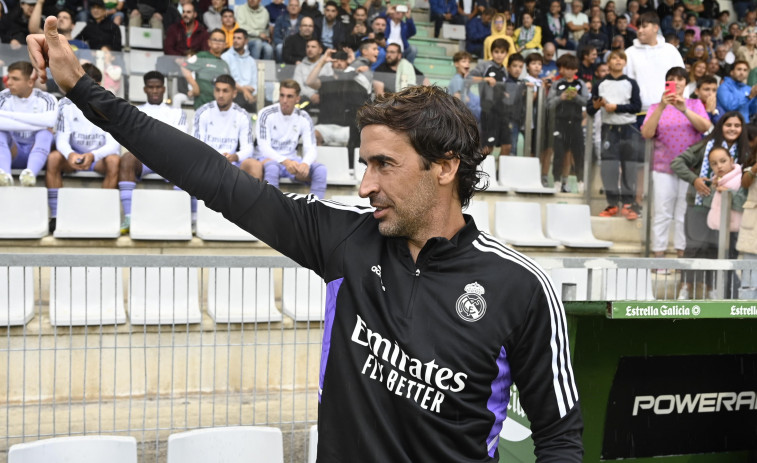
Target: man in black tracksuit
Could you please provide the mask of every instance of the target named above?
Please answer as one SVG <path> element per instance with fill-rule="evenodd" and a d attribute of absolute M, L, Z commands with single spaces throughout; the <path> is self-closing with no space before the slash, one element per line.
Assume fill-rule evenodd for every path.
<path fill-rule="evenodd" d="M 253 178 L 233 166 L 211 148 L 150 117 L 83 77 L 73 56 L 51 33 L 53 24 L 47 24 L 50 64 L 59 85 L 94 123 L 109 131 L 143 162 L 277 250 L 318 273 L 328 283 L 319 386 L 319 427 L 318 462 L 497 462 L 498 437 L 508 405 L 510 384 L 517 383 L 522 405 L 530 420 L 538 461 L 580 462 L 582 457 L 580 408 L 570 361 L 564 310 L 546 274 L 532 261 L 478 230 L 470 216 L 463 216 L 460 207 L 468 202 L 478 180 L 476 166 L 482 161 L 475 120 L 462 102 L 433 87 L 412 87 L 362 108 L 357 120 L 361 127 L 361 161 L 368 165 L 359 193 L 370 198 L 375 211 L 282 192 Z M 36 41 L 31 48 L 37 64 L 44 61 Z"/>

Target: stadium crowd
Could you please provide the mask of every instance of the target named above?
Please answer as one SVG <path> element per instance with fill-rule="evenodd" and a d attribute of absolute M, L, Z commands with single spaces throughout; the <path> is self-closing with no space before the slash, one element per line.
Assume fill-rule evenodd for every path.
<path fill-rule="evenodd" d="M 757 3 L 734 0 L 735 18 L 715 0 L 629 0 L 623 8 L 611 0 L 553 0 L 430 0 L 428 17 L 437 38 L 448 24 L 464 27 L 466 38 L 452 59 L 456 74 L 448 76 L 448 92 L 463 100 L 479 120 L 484 152 L 510 155 L 525 138 L 530 138 L 531 153 L 541 159 L 542 183 L 570 193 L 570 177 L 576 175 L 578 191 L 583 187 L 585 143 L 599 160 L 607 207 L 598 215 L 636 220 L 640 214 L 644 138 L 653 140 L 653 250 L 658 257 L 666 253 L 671 226 L 678 256 L 714 258 L 721 192 L 733 189 L 732 256 L 756 257 L 757 188 L 754 184 L 757 137 Z M 351 168 L 359 138 L 354 122 L 355 111 L 367 99 L 411 85 L 431 83 L 414 64 L 419 53 L 412 7 L 387 0 L 305 2 L 248 0 L 235 6 L 224 0 L 182 0 L 176 4 L 166 0 L 0 0 L 0 40 L 15 50 L 23 46 L 26 34 L 40 32 L 43 16 L 57 15 L 60 32 L 89 64 L 87 72 L 109 90 L 119 93 L 122 70 L 112 52 L 121 51 L 121 25 L 146 26 L 162 30 L 164 58 L 156 70 L 143 75 L 147 101 L 140 109 L 181 130 L 188 130 L 181 103 L 190 99 L 195 109 L 193 133 L 247 172 L 276 186 L 281 176 L 310 185 L 311 192 L 322 199 L 326 188 L 326 167 L 317 162 L 316 144 L 349 146 Z M 19 184 L 30 187 L 44 168 L 53 228 L 61 173 L 92 170 L 104 175 L 103 188 L 120 188 L 124 214 L 124 231 L 128 230 L 131 192 L 148 169 L 122 150 L 111 136 L 88 123 L 69 101 L 52 96 L 56 88 L 41 88 L 31 77 L 31 67 L 24 61 L 7 62 L 0 102 L 0 186 L 14 184 L 10 169 L 20 169 Z M 547 128 L 526 127 L 525 103 L 528 87 L 545 100 Z M 277 61 L 278 96 L 258 80 L 257 60 Z M 180 77 L 177 95 L 166 95 L 166 74 Z M 591 120 L 596 128 L 594 139 L 586 141 L 586 123 Z M 77 21 L 87 24 L 73 35 Z M 164 103 L 169 96 L 177 109 Z"/>

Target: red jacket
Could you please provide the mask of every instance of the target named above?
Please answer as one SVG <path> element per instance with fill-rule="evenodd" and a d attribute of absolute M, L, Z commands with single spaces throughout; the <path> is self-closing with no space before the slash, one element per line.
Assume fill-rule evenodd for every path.
<path fill-rule="evenodd" d="M 207 30 L 199 21 L 195 21 L 192 31 L 191 36 L 187 39 L 186 30 L 186 25 L 182 20 L 170 26 L 167 31 L 164 43 L 164 53 L 167 55 L 177 55 L 184 56 L 202 51 L 207 51 L 209 35 Z"/>

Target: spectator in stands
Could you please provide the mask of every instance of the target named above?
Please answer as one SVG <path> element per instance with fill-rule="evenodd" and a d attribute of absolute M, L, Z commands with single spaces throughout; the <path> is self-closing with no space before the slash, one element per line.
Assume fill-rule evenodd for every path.
<path fill-rule="evenodd" d="M 394 5 L 387 8 L 387 25 L 385 33 L 388 44 L 392 43 L 396 43 L 400 45 L 405 59 L 413 64 L 417 55 L 417 48 L 409 43 L 409 39 L 416 35 L 416 28 L 412 16 L 412 11 L 408 6 L 404 13 Z"/>
<path fill-rule="evenodd" d="M 231 163 L 254 177 L 262 180 L 263 174 L 262 165 L 260 161 L 253 158 L 253 145 L 251 121 L 248 113 L 234 102 L 237 91 L 237 84 L 229 74 L 223 74 L 216 78 L 214 84 L 214 101 L 205 104 L 198 109 L 195 115 L 193 131 L 193 136 L 215 149 Z M 289 125 L 284 121 L 284 126 Z"/>
<path fill-rule="evenodd" d="M 164 53 L 168 55 L 188 56 L 197 54 L 200 51 L 207 51 L 209 46 L 208 43 L 209 35 L 207 29 L 198 21 L 194 3 L 188 3 L 184 5 L 180 21 L 172 25 L 167 29 L 164 41 Z"/>
<path fill-rule="evenodd" d="M 346 24 L 354 25 L 352 16 L 353 12 L 352 2 L 349 0 L 340 0 L 340 4 L 338 10 L 338 14 L 342 22 Z"/>
<path fill-rule="evenodd" d="M 636 114 L 641 108 L 641 100 L 637 82 L 622 74 L 626 63 L 626 56 L 622 50 L 615 50 L 609 53 L 609 75 L 592 88 L 592 100 L 587 105 L 588 114 L 593 115 L 600 111 L 602 124 L 601 133 L 602 146 L 601 151 L 601 176 L 608 205 L 598 216 L 603 217 L 613 217 L 619 213 L 630 221 L 639 217 L 639 209 L 635 201 L 637 177 L 643 162 L 643 152 L 638 130 L 635 128 Z"/>
<path fill-rule="evenodd" d="M 555 180 L 555 190 L 562 192 L 569 192 L 568 183 L 571 167 L 575 168 L 576 176 L 579 182 L 583 182 L 583 170 L 584 144 L 583 131 L 581 127 L 583 108 L 589 100 L 589 95 L 586 85 L 577 75 L 579 65 L 578 60 L 574 55 L 565 54 L 556 61 L 561 79 L 553 84 L 547 99 L 547 107 L 554 116 L 554 147 L 553 176 Z"/>
<path fill-rule="evenodd" d="M 509 126 L 510 138 L 509 143 L 502 147 L 500 152 L 500 156 L 509 156 L 514 148 L 517 152 L 518 139 L 520 132 L 525 120 L 526 97 L 526 82 L 522 75 L 525 65 L 525 61 L 523 57 L 520 53 L 515 53 L 508 56 L 507 75 L 503 84 L 504 90 L 503 98 L 502 102 L 504 111 L 502 115 L 505 123 Z"/>
<path fill-rule="evenodd" d="M 249 112 L 256 112 L 256 98 L 255 93 L 258 86 L 258 76 L 257 63 L 250 55 L 247 47 L 248 39 L 247 32 L 243 29 L 237 29 L 234 33 L 233 44 L 232 48 L 223 53 L 221 57 L 228 65 L 231 75 L 235 81 L 236 89 L 236 94 L 234 103 Z"/>
<path fill-rule="evenodd" d="M 301 14 L 312 18 L 316 22 L 320 20 L 322 16 L 320 9 L 320 3 L 315 0 L 306 0 L 301 6 Z"/>
<path fill-rule="evenodd" d="M 112 51 L 121 51 L 121 35 L 120 28 L 106 18 L 106 10 L 103 0 L 88 0 L 90 14 L 91 18 L 85 27 L 76 38 L 86 42 L 91 49 L 100 49 L 105 46 Z"/>
<path fill-rule="evenodd" d="M 708 184 L 713 178 L 714 171 L 709 161 L 709 155 L 713 150 L 724 149 L 735 162 L 741 162 L 749 157 L 751 152 L 746 122 L 739 112 L 729 112 L 724 115 L 709 135 L 704 139 L 694 144 L 673 159 L 670 166 L 680 182 L 686 186 L 685 238 L 686 244 L 682 257 L 716 259 L 718 255 L 718 232 L 707 228 L 707 216 L 710 210 L 712 199 L 712 190 Z M 695 295 L 693 285 L 694 281 L 705 284 L 705 290 L 709 292 L 713 285 L 711 272 L 684 271 L 682 275 L 678 293 L 678 299 L 688 299 Z M 726 294 L 730 295 L 730 285 L 726 286 Z M 733 253 L 728 258 L 737 258 Z M 708 294 L 710 299 L 714 294 Z M 735 251 L 732 246 L 731 252 Z"/>
<path fill-rule="evenodd" d="M 221 11 L 221 25 L 220 30 L 224 32 L 225 36 L 225 45 L 227 49 L 233 47 L 233 43 L 234 33 L 240 28 L 236 21 L 234 13 L 231 9 L 226 8 Z"/>
<path fill-rule="evenodd" d="M 63 98 L 60 103 L 55 140 L 56 149 L 50 152 L 47 161 L 45 184 L 48 190 L 48 202 L 50 209 L 50 232 L 54 232 L 56 223 L 58 190 L 63 186 L 62 173 L 93 171 L 104 175 L 103 188 L 116 189 L 118 180 L 120 146 L 110 134 L 91 123 L 75 105 L 67 98 Z M 85 63 L 82 67 L 87 75 L 99 84 L 102 80 L 102 74 L 93 64 Z"/>
<path fill-rule="evenodd" d="M 685 21 L 685 26 L 684 26 L 686 30 L 692 30 L 694 33 L 694 41 L 701 41 L 701 28 L 697 24 L 697 16 L 692 14 L 687 14 Z"/>
<path fill-rule="evenodd" d="M 320 102 L 320 96 L 317 90 L 307 85 L 307 79 L 313 69 L 322 57 L 323 47 L 319 40 L 314 37 L 307 41 L 305 58 L 298 63 L 295 68 L 293 79 L 300 85 L 301 91 L 300 95 L 302 99 L 309 102 L 313 105 L 318 105 Z M 333 72 L 331 62 L 326 62 L 321 68 L 317 77 L 333 76 Z"/>
<path fill-rule="evenodd" d="M 684 98 L 690 98 L 692 94 L 694 94 L 698 84 L 699 79 L 706 75 L 707 66 L 707 62 L 703 60 L 699 60 L 691 64 L 689 72 L 689 83 L 686 88 L 684 92 Z"/>
<path fill-rule="evenodd" d="M 365 76 L 368 81 L 372 81 L 373 77 L 373 73 L 371 69 L 374 63 L 377 61 L 379 53 L 379 48 L 374 39 L 368 39 L 361 41 L 358 52 L 359 51 L 360 56 L 350 63 L 350 67 L 356 70 L 356 72 Z"/>
<path fill-rule="evenodd" d="M 558 0 L 553 0 L 549 6 L 549 10 L 544 17 L 540 24 L 541 26 L 544 44 L 553 43 L 557 48 L 574 50 L 577 44 L 568 37 L 570 32 L 566 24 L 562 11 L 561 2 Z"/>
<path fill-rule="evenodd" d="M 580 60 L 577 77 L 586 83 L 591 83 L 598 65 L 597 60 L 598 53 L 595 47 L 589 45 L 582 48 L 579 54 Z"/>
<path fill-rule="evenodd" d="M 79 40 L 73 39 L 72 33 L 76 23 L 75 17 L 71 11 L 63 9 L 56 14 L 58 21 L 58 33 L 66 38 L 74 51 L 81 49 L 90 49 L 86 42 Z M 34 9 L 31 17 L 29 21 L 29 31 L 34 34 L 39 33 L 44 33 L 41 27 L 43 14 L 42 6 L 45 0 L 38 0 L 37 4 L 34 5 Z"/>
<path fill-rule="evenodd" d="M 675 67 L 685 67 L 682 58 L 673 45 L 658 41 L 659 19 L 654 13 L 647 13 L 640 16 L 638 37 L 634 42 L 634 46 L 626 50 L 627 62 L 625 73 L 629 78 L 636 80 L 639 86 L 642 105 L 641 114 L 637 120 L 637 125 L 640 127 L 646 113 L 651 104 L 658 102 L 664 91 L 665 83 L 664 77 L 668 69 Z"/>
<path fill-rule="evenodd" d="M 15 49 L 25 43 L 26 36 L 30 33 L 34 27 L 41 27 L 41 24 L 32 26 L 30 22 L 33 11 L 38 0 L 22 0 L 9 8 L 6 14 L 2 15 L 2 19 L 0 19 L 0 38 L 2 42 L 12 45 Z M 0 5 L 0 9 L 2 9 L 3 5 Z M 39 19 L 41 22 L 41 15 Z"/>
<path fill-rule="evenodd" d="M 651 247 L 656 257 L 663 257 L 667 249 L 670 224 L 675 222 L 674 246 L 679 257 L 683 255 L 686 244 L 684 228 L 685 198 L 687 184 L 677 178 L 671 169 L 670 163 L 679 154 L 692 145 L 701 140 L 701 134 L 710 129 L 711 124 L 704 107 L 699 99 L 684 99 L 683 93 L 688 81 L 688 74 L 683 67 L 674 67 L 667 72 L 664 81 L 674 81 L 676 86 L 675 93 L 664 93 L 660 102 L 650 107 L 641 130 L 642 136 L 647 139 L 654 139 L 653 171 L 652 175 L 654 198 L 653 234 Z"/>
<path fill-rule="evenodd" d="M 640 14 L 639 13 L 639 5 L 638 0 L 629 0 L 626 5 L 626 11 L 623 15 L 628 18 L 629 25 L 633 28 L 637 28 Z"/>
<path fill-rule="evenodd" d="M 711 122 L 716 125 L 720 118 L 720 111 L 717 107 L 717 93 L 718 83 L 714 75 L 705 75 L 697 80 L 696 84 L 697 86 L 694 95 L 702 101 Z"/>
<path fill-rule="evenodd" d="M 583 55 L 583 49 L 589 47 L 594 47 L 599 56 L 604 56 L 605 52 L 609 50 L 610 42 L 609 37 L 602 32 L 602 24 L 600 18 L 595 16 L 590 19 L 590 29 L 582 37 L 578 45 L 579 55 Z"/>
<path fill-rule="evenodd" d="M 302 183 L 309 184 L 311 193 L 320 199 L 324 199 L 327 182 L 327 172 L 325 166 L 317 162 L 316 143 L 312 120 L 306 112 L 298 108 L 300 87 L 294 80 L 286 79 L 280 83 L 279 102 L 262 110 L 259 114 L 256 130 L 257 146 L 256 150 L 257 158 L 263 163 L 264 177 L 267 182 L 278 188 L 280 176 Z M 301 138 L 303 157 L 297 156 L 297 145 Z"/>
<path fill-rule="evenodd" d="M 468 52 L 460 51 L 453 56 L 453 62 L 457 73 L 451 78 L 447 89 L 448 93 L 461 100 L 465 103 L 466 107 L 471 110 L 479 123 L 481 118 L 481 108 L 479 96 L 470 91 L 470 83 L 466 81 L 470 70 L 470 62 L 472 57 Z"/>
<path fill-rule="evenodd" d="M 21 61 L 9 64 L 6 76 L 7 88 L 0 93 L 0 186 L 12 186 L 11 169 L 23 169 L 19 177 L 22 186 L 35 186 L 36 176 L 43 168 L 51 149 L 53 135 L 50 129 L 55 126 L 58 103 L 55 97 L 34 87 L 36 81 L 32 77 L 33 68 L 29 62 Z"/>
<path fill-rule="evenodd" d="M 684 33 L 684 37 L 683 42 L 679 43 L 678 50 L 682 57 L 685 57 L 694 46 L 694 31 L 690 30 L 686 30 Z"/>
<path fill-rule="evenodd" d="M 238 5 L 235 9 L 235 15 L 239 26 L 247 31 L 250 38 L 248 45 L 253 58 L 271 60 L 274 56 L 274 51 L 271 42 L 271 38 L 269 34 L 269 15 L 268 10 L 260 5 L 260 0 L 248 0 L 244 5 Z"/>
<path fill-rule="evenodd" d="M 744 46 L 741 46 L 735 54 L 736 59 L 738 60 L 747 62 L 749 69 L 754 69 L 757 65 L 757 30 L 749 28 L 751 29 L 747 29 L 747 33 Z"/>
<path fill-rule="evenodd" d="M 614 11 L 610 11 L 606 14 L 606 18 L 603 24 L 603 31 L 608 37 L 612 37 L 618 34 L 616 29 L 617 25 L 617 16 Z"/>
<path fill-rule="evenodd" d="M 681 42 L 684 40 L 684 35 L 685 31 L 683 18 L 680 13 L 674 13 L 673 17 L 671 18 L 671 22 L 670 26 L 665 28 L 663 31 L 666 36 L 670 34 L 674 34 Z"/>
<path fill-rule="evenodd" d="M 299 31 L 301 16 L 300 12 L 301 10 L 299 0 L 290 0 L 287 6 L 287 13 L 279 16 L 274 26 L 273 39 L 273 43 L 277 62 L 283 62 L 283 49 L 285 40 L 292 35 L 296 35 Z"/>
<path fill-rule="evenodd" d="M 514 11 L 518 26 L 523 26 L 523 17 L 525 13 L 529 13 L 532 19 L 532 23 L 542 16 L 542 11 L 536 7 L 536 0 L 524 0 L 521 5 Z"/>
<path fill-rule="evenodd" d="M 196 109 L 213 99 L 213 81 L 217 76 L 231 73 L 227 64 L 221 57 L 225 46 L 225 39 L 223 31 L 219 30 L 212 30 L 208 42 L 208 51 L 202 51 L 186 59 L 181 68 L 183 75 L 191 87 L 191 94 L 194 98 L 194 107 Z"/>
<path fill-rule="evenodd" d="M 313 68 L 307 79 L 307 85 L 313 88 L 319 92 L 321 102 L 318 125 L 314 127 L 317 144 L 322 145 L 348 146 L 349 150 L 348 165 L 354 171 L 354 149 L 359 145 L 360 137 L 355 121 L 357 110 L 370 98 L 371 84 L 364 75 L 358 73 L 348 65 L 348 56 L 346 52 L 331 49 L 326 51 Z M 322 70 L 331 63 L 332 75 L 321 75 Z"/>
<path fill-rule="evenodd" d="M 286 14 L 288 5 L 284 4 L 284 0 L 274 0 L 265 6 L 269 13 L 269 28 L 274 28 L 275 24 L 279 17 Z"/>
<path fill-rule="evenodd" d="M 573 0 L 571 7 L 571 11 L 565 14 L 566 25 L 569 31 L 571 40 L 577 45 L 583 35 L 589 28 L 589 18 L 583 11 L 583 3 L 579 0 Z"/>
<path fill-rule="evenodd" d="M 459 8 L 456 0 L 430 0 L 430 19 L 434 24 L 434 37 L 438 38 L 443 23 L 447 22 L 460 25 L 464 24 L 465 20 L 464 16 L 459 13 Z"/>
<path fill-rule="evenodd" d="M 491 44 L 492 61 L 480 60 L 474 69 L 469 74 L 473 81 L 479 83 L 479 93 L 481 101 L 482 147 L 485 154 L 490 154 L 495 146 L 500 146 L 502 150 L 506 150 L 511 141 L 510 127 L 503 118 L 504 112 L 503 100 L 504 96 L 504 85 L 507 75 L 505 65 L 510 49 L 509 43 L 503 39 L 497 39 Z"/>
<path fill-rule="evenodd" d="M 680 4 L 680 0 L 661 0 L 658 3 L 657 14 L 660 19 L 672 16 L 674 11 Z"/>
<path fill-rule="evenodd" d="M 170 3 L 164 0 L 137 0 L 136 4 L 136 8 L 131 9 L 129 20 L 129 27 L 142 27 L 143 23 L 148 22 L 150 28 L 163 30 L 163 18 L 167 11 Z"/>
<path fill-rule="evenodd" d="M 521 27 L 515 30 L 514 36 L 515 44 L 515 49 L 518 53 L 541 52 L 541 27 L 534 24 L 534 19 L 531 13 L 527 11 L 523 13 L 521 20 Z"/>
<path fill-rule="evenodd" d="M 742 188 L 747 189 L 747 200 L 744 206 L 744 211 L 742 219 L 742 224 L 736 246 L 741 258 L 745 260 L 750 260 L 754 262 L 757 258 L 757 227 L 754 226 L 757 220 L 757 182 L 754 181 L 756 173 L 757 156 L 754 150 L 750 150 L 742 160 L 742 165 L 743 173 L 741 183 Z M 743 271 L 741 285 L 742 289 L 740 297 L 745 298 L 754 298 L 754 292 L 757 287 L 757 274 L 753 269 L 752 271 Z M 744 294 L 747 289 L 752 291 L 751 295 Z"/>
<path fill-rule="evenodd" d="M 384 63 L 377 67 L 374 73 L 374 85 L 378 97 L 386 92 L 394 92 L 399 91 L 409 86 L 422 84 L 426 85 L 430 84 L 421 71 L 414 67 L 412 63 L 402 57 L 402 50 L 400 45 L 396 43 L 391 43 L 387 45 L 386 56 Z"/>
<path fill-rule="evenodd" d="M 289 35 L 284 42 L 282 53 L 283 62 L 290 65 L 297 65 L 306 55 L 306 45 L 308 40 L 314 37 L 314 22 L 312 18 L 308 17 L 302 17 L 299 23 L 299 34 Z"/>
<path fill-rule="evenodd" d="M 328 49 L 332 48 L 336 49 L 344 40 L 347 33 L 346 27 L 342 22 L 337 20 L 338 6 L 335 1 L 331 0 L 325 3 L 323 17 L 316 25 L 316 35 L 320 38 L 322 45 Z M 386 22 L 382 17 L 385 30 Z M 384 29 L 379 32 L 384 32 Z"/>
<path fill-rule="evenodd" d="M 380 33 L 385 33 L 387 25 L 387 20 L 384 16 L 379 16 L 372 21 L 371 26 L 371 30 L 369 36 L 371 38 L 375 38 L 375 34 Z"/>
<path fill-rule="evenodd" d="M 372 24 L 378 17 L 385 15 L 386 11 L 386 4 L 383 4 L 381 0 L 366 0 L 363 5 L 367 12 L 367 21 Z"/>
<path fill-rule="evenodd" d="M 500 13 L 496 13 L 493 18 L 491 28 L 491 34 L 484 40 L 483 49 L 483 59 L 489 61 L 492 59 L 491 52 L 491 44 L 497 39 L 501 38 L 507 41 L 511 51 L 515 49 L 514 41 L 510 36 L 506 35 L 508 20 L 506 14 Z"/>
<path fill-rule="evenodd" d="M 717 94 L 718 106 L 725 111 L 739 111 L 746 121 L 750 120 L 750 116 L 757 112 L 757 84 L 750 87 L 746 82 L 749 72 L 748 62 L 738 60 L 734 62 L 729 77 L 725 77 L 718 90 Z"/>
<path fill-rule="evenodd" d="M 143 76 L 144 85 L 143 90 L 147 98 L 147 103 L 136 107 L 141 111 L 158 120 L 183 132 L 187 131 L 186 114 L 181 109 L 172 107 L 164 102 L 166 88 L 164 75 L 157 71 L 150 71 Z M 121 227 L 121 234 L 128 234 L 130 227 L 130 220 L 133 191 L 136 187 L 136 183 L 141 180 L 143 176 L 153 172 L 149 167 L 145 166 L 129 151 L 122 155 L 119 166 L 118 181 L 118 186 L 124 217 Z"/>
<path fill-rule="evenodd" d="M 486 38 L 490 35 L 492 27 L 491 22 L 492 17 L 495 10 L 491 9 L 487 9 L 479 16 L 477 16 L 467 21 L 466 28 L 466 35 L 465 48 L 467 52 L 477 57 L 483 56 L 483 45 Z"/>
<path fill-rule="evenodd" d="M 546 43 L 543 50 L 543 62 L 540 77 L 545 78 L 552 78 L 557 75 L 558 71 L 556 61 L 555 62 L 556 49 L 554 44 Z"/>
<path fill-rule="evenodd" d="M 226 0 L 211 0 L 211 6 L 202 14 L 202 20 L 207 30 L 219 29 L 222 28 L 222 24 L 221 17 L 222 11 L 228 8 Z"/>
<path fill-rule="evenodd" d="M 347 48 L 351 50 L 355 50 L 359 49 L 361 44 L 367 36 L 367 30 L 365 24 L 358 22 L 353 25 L 350 34 L 345 39 L 342 45 L 343 48 Z"/>
<path fill-rule="evenodd" d="M 707 59 L 706 50 L 705 46 L 703 42 L 695 42 L 693 46 L 689 51 L 684 57 L 684 62 L 688 65 L 693 66 L 693 64 L 699 61 L 703 61 Z"/>
<path fill-rule="evenodd" d="M 357 23 L 361 23 L 365 24 L 367 30 L 368 28 L 368 24 L 367 20 L 368 18 L 367 11 L 363 6 L 359 6 L 352 11 L 351 21 L 353 24 Z"/>

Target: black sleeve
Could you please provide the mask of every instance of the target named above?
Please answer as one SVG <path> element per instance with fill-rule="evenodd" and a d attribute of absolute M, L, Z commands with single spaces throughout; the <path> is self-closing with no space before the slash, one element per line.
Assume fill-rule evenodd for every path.
<path fill-rule="evenodd" d="M 545 280 L 534 293 L 531 299 L 525 319 L 505 345 L 505 350 L 510 352 L 512 379 L 520 391 L 521 404 L 531 424 L 537 462 L 581 462 L 583 454 L 582 435 L 583 425 L 576 387 L 571 364 L 564 308 L 551 284 Z"/>
<path fill-rule="evenodd" d="M 191 136 L 146 115 L 124 100 L 116 97 L 85 75 L 67 95 L 82 111 L 91 122 L 110 133 L 143 163 L 190 194 L 204 201 L 208 207 L 222 213 L 226 218 L 293 260 L 323 276 L 326 261 L 336 248 L 353 229 L 370 214 L 357 214 L 352 210 L 337 210 L 317 200 L 312 196 L 286 195 L 276 188 L 255 179 L 231 164 L 215 150 Z"/>
<path fill-rule="evenodd" d="M 637 82 L 633 79 L 629 79 L 632 88 L 630 102 L 624 105 L 618 105 L 616 109 L 616 113 L 627 113 L 636 114 L 641 111 L 642 104 L 640 97 L 640 90 Z"/>
<path fill-rule="evenodd" d="M 594 108 L 593 104 L 593 100 L 599 97 L 599 88 L 601 81 L 592 86 L 591 98 L 587 101 L 586 108 L 588 114 L 594 116 L 599 110 Z"/>

